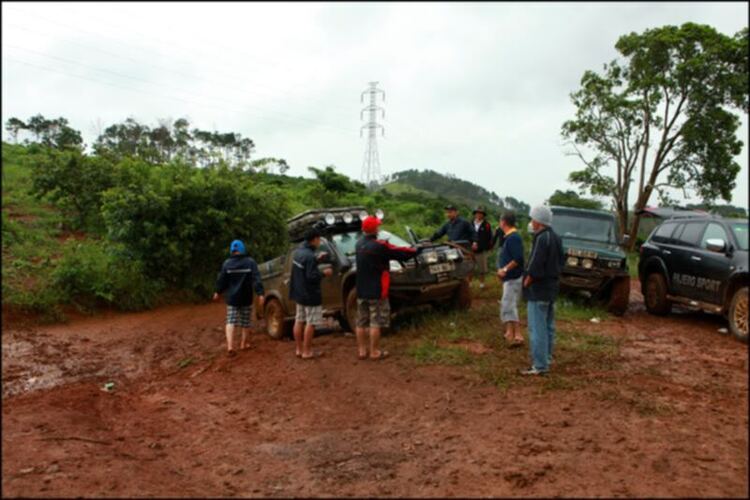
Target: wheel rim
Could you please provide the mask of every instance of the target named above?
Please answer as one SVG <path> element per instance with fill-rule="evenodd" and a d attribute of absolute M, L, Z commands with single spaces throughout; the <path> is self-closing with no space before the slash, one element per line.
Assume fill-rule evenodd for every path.
<path fill-rule="evenodd" d="M 748 293 L 742 293 L 735 306 L 734 313 L 734 323 L 741 335 L 748 335 Z"/>

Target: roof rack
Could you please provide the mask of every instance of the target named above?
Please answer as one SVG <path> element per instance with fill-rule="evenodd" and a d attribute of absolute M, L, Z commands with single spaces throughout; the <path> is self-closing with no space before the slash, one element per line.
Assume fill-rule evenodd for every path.
<path fill-rule="evenodd" d="M 308 210 L 302 213 L 296 215 L 287 221 L 287 229 L 291 242 L 297 242 L 303 240 L 305 232 L 309 229 L 315 228 L 326 234 L 331 234 L 347 232 L 361 229 L 361 222 L 368 214 L 364 206 L 353 206 L 351 207 L 325 208 Z"/>

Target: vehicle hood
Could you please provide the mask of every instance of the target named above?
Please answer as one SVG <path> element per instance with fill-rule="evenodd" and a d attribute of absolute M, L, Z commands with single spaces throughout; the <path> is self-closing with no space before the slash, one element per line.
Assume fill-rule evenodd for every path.
<path fill-rule="evenodd" d="M 623 250 L 619 246 L 609 243 L 604 243 L 568 237 L 563 237 L 562 240 L 564 253 L 567 253 L 568 249 L 571 248 L 597 252 L 598 256 L 611 259 L 624 259 L 626 256 Z"/>

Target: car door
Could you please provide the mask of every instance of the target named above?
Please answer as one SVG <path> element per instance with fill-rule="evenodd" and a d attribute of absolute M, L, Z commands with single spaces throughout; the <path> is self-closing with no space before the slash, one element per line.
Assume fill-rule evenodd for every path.
<path fill-rule="evenodd" d="M 709 222 L 704 231 L 695 254 L 700 260 L 691 259 L 695 263 L 693 267 L 697 279 L 695 289 L 696 296 L 703 301 L 715 304 L 722 304 L 723 286 L 728 282 L 731 271 L 732 260 L 727 251 L 717 252 L 707 249 L 707 240 L 712 239 L 719 239 L 725 241 L 725 248 L 728 248 L 731 241 L 724 226 L 717 222 Z"/>
<path fill-rule="evenodd" d="M 682 226 L 677 228 L 672 238 L 673 242 L 671 246 L 674 264 L 674 268 L 670 270 L 674 292 L 677 295 L 695 300 L 700 300 L 697 288 L 697 278 L 696 271 L 702 259 L 699 247 L 700 238 L 706 225 L 705 221 L 686 221 Z"/>
<path fill-rule="evenodd" d="M 320 266 L 321 270 L 330 265 L 333 269 L 333 274 L 329 277 L 324 276 L 321 282 L 321 288 L 324 310 L 333 310 L 340 309 L 342 301 L 341 292 L 341 276 L 340 261 L 331 243 L 322 237 L 320 246 L 315 252 L 317 257 L 324 252 L 328 254 L 328 258 L 323 261 Z"/>

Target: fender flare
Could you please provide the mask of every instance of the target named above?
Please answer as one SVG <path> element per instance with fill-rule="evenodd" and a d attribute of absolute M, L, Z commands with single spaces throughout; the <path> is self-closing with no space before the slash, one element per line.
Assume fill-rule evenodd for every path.
<path fill-rule="evenodd" d="M 649 274 L 655 270 L 661 273 L 665 278 L 668 289 L 672 289 L 671 281 L 671 277 L 667 268 L 662 259 L 658 256 L 650 256 L 642 267 L 644 271 L 641 283 L 641 289 L 642 293 L 645 293 L 645 279 Z"/>

